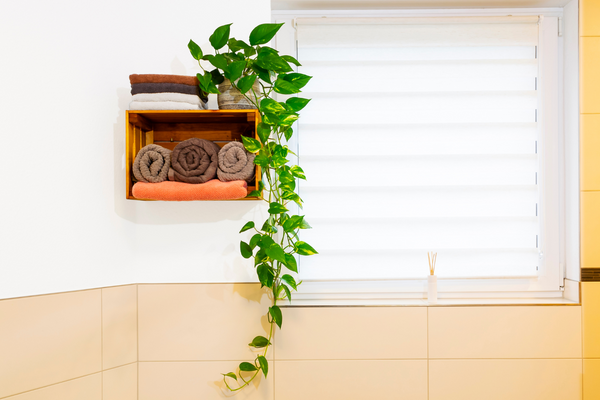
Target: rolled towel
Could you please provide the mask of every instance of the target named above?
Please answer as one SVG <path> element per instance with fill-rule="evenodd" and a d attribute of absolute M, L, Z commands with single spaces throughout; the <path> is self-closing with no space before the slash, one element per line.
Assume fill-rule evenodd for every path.
<path fill-rule="evenodd" d="M 199 95 L 199 87 L 197 86 L 181 84 L 171 83 L 138 83 L 136 84 L 132 84 L 131 94 L 133 95 L 141 93 L 162 93 L 166 92 L 173 93 L 179 93 L 195 95 Z"/>
<path fill-rule="evenodd" d="M 239 180 L 251 181 L 254 176 L 255 172 L 255 167 L 254 163 L 255 155 L 247 151 L 242 143 L 238 142 L 229 142 L 218 153 L 218 168 L 217 173 L 218 179 L 224 182 Z"/>
<path fill-rule="evenodd" d="M 163 74 L 133 74 L 129 76 L 130 84 L 145 83 L 173 83 L 191 85 L 196 86 L 199 84 L 198 80 L 196 76 L 177 75 Z"/>
<path fill-rule="evenodd" d="M 132 96 L 132 101 L 141 102 L 162 102 L 166 101 L 173 102 L 184 102 L 201 106 L 203 106 L 203 102 L 199 96 L 195 95 L 186 94 L 180 93 L 140 93 Z"/>
<path fill-rule="evenodd" d="M 129 105 L 129 110 L 200 110 L 205 109 L 200 106 L 195 104 L 191 104 L 186 102 L 164 101 L 163 102 L 153 101 L 144 102 L 138 101 L 132 101 Z"/>
<path fill-rule="evenodd" d="M 167 180 L 171 162 L 171 150 L 162 147 L 154 144 L 150 144 L 141 149 L 136 156 L 133 166 L 133 172 L 135 179 L 142 182 L 157 183 Z"/>
<path fill-rule="evenodd" d="M 132 193 L 135 198 L 141 199 L 171 201 L 217 200 L 231 200 L 243 198 L 247 196 L 247 185 L 245 181 L 222 182 L 214 178 L 203 184 L 192 184 L 167 181 L 154 184 L 139 182 L 135 183 L 132 189 Z"/>
<path fill-rule="evenodd" d="M 190 183 L 204 183 L 216 177 L 218 165 L 218 154 L 220 149 L 218 145 L 210 141 L 198 138 L 191 138 L 180 143 L 175 147 L 171 156 L 171 168 L 169 171 L 169 180 Z"/>

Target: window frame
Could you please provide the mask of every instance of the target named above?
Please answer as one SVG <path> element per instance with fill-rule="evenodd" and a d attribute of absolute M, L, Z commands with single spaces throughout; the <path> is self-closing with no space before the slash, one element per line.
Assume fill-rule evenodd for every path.
<path fill-rule="evenodd" d="M 565 109 L 563 105 L 564 97 L 564 42 L 561 33 L 563 29 L 563 8 L 537 9 L 440 10 L 421 10 L 349 11 L 345 10 L 327 11 L 273 11 L 273 22 L 286 23 L 277 35 L 275 47 L 285 54 L 297 55 L 297 41 L 294 19 L 301 17 L 406 17 L 536 15 L 541 16 L 540 23 L 538 102 L 538 153 L 544 155 L 539 158 L 540 184 L 540 251 L 543 255 L 538 277 L 532 278 L 450 279 L 438 278 L 438 295 L 440 299 L 537 299 L 544 298 L 551 302 L 563 297 L 566 274 L 566 263 L 565 254 L 574 249 L 565 247 L 580 246 L 578 241 L 565 239 L 566 215 L 578 214 L 578 202 L 571 202 L 569 211 L 565 209 L 565 197 L 573 197 L 572 193 L 566 193 L 566 189 L 573 185 L 565 184 L 565 180 L 578 180 L 578 176 L 565 176 L 566 171 L 578 170 L 571 165 L 578 164 L 578 154 L 565 154 Z M 427 285 L 425 276 L 421 279 L 354 280 L 304 281 L 292 304 L 300 305 L 321 304 L 394 304 L 426 299 Z M 289 145 L 298 150 L 297 134 Z"/>

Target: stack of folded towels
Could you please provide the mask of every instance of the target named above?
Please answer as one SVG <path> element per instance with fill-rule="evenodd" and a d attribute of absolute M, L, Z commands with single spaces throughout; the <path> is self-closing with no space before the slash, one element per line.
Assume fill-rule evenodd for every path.
<path fill-rule="evenodd" d="M 133 166 L 133 172 L 135 183 L 132 190 L 133 196 L 140 199 L 146 199 L 172 201 L 207 200 L 223 200 L 244 198 L 247 194 L 247 182 L 253 179 L 255 170 L 254 161 L 255 155 L 246 151 L 242 143 L 238 142 L 231 142 L 221 148 L 213 142 L 197 138 L 191 138 L 180 143 L 171 151 L 158 145 L 152 144 L 143 147 L 136 156 Z"/>
<path fill-rule="evenodd" d="M 129 110 L 199 110 L 206 109 L 206 103 L 209 98 L 201 98 L 199 88 L 197 77 L 178 75 L 135 74 L 129 76 L 131 87 L 132 101 L 129 106 Z"/>

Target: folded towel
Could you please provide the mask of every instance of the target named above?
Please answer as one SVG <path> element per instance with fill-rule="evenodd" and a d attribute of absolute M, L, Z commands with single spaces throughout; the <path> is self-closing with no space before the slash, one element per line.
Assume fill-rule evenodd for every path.
<path fill-rule="evenodd" d="M 176 83 L 180 84 L 193 85 L 195 86 L 199 84 L 198 80 L 196 76 L 175 75 L 165 74 L 133 74 L 129 76 L 130 84 L 145 83 Z"/>
<path fill-rule="evenodd" d="M 196 95 L 185 94 L 181 93 L 140 93 L 132 96 L 132 101 L 141 102 L 161 102 L 165 101 L 176 102 L 184 102 L 201 106 L 202 108 L 203 103 L 200 97 Z"/>
<path fill-rule="evenodd" d="M 129 110 L 200 110 L 205 109 L 198 105 L 192 104 L 185 102 L 165 101 L 161 102 L 157 101 L 149 101 L 145 102 L 139 101 L 132 101 L 129 105 Z"/>
<path fill-rule="evenodd" d="M 138 181 L 156 183 L 167 180 L 169 170 L 171 163 L 171 150 L 162 147 L 154 144 L 150 144 L 141 149 L 136 156 L 133 166 L 133 172 L 134 176 Z"/>
<path fill-rule="evenodd" d="M 132 193 L 135 198 L 152 200 L 175 201 L 210 200 L 225 200 L 240 199 L 247 196 L 247 185 L 245 181 L 240 181 L 222 182 L 214 178 L 203 184 L 192 184 L 167 181 L 155 184 L 140 182 L 135 183 L 132 189 Z"/>
<path fill-rule="evenodd" d="M 254 161 L 255 157 L 255 154 L 250 153 L 245 149 L 243 144 L 239 142 L 229 142 L 218 153 L 218 168 L 217 173 L 219 180 L 226 182 L 230 181 L 241 180 L 250 181 L 254 177 L 255 169 Z"/>
<path fill-rule="evenodd" d="M 171 168 L 169 171 L 169 180 L 190 183 L 204 183 L 216 177 L 218 165 L 218 154 L 220 150 L 219 146 L 210 141 L 198 138 L 190 138 L 180 143 L 175 147 L 171 156 Z"/>
<path fill-rule="evenodd" d="M 133 95 L 141 93 L 162 93 L 166 92 L 173 93 L 181 93 L 195 95 L 199 95 L 199 87 L 197 86 L 181 84 L 171 83 L 138 83 L 136 84 L 132 84 L 131 94 Z"/>

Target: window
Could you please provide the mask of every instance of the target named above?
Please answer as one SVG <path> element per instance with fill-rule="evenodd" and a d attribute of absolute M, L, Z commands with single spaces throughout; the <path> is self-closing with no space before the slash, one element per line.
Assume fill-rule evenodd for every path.
<path fill-rule="evenodd" d="M 298 124 L 298 154 L 309 181 L 299 183 L 299 193 L 306 203 L 304 212 L 314 229 L 302 232 L 302 237 L 320 251 L 320 256 L 301 258 L 300 275 L 304 282 L 297 297 L 300 301 L 329 300 L 424 298 L 428 251 L 437 251 L 440 297 L 561 297 L 562 275 L 559 250 L 560 210 L 559 178 L 561 171 L 559 152 L 559 58 L 558 17 L 516 16 L 512 17 L 347 18 L 295 18 L 286 40 L 278 37 L 278 45 L 293 44 L 300 63 L 299 72 L 314 76 L 302 95 L 313 99 Z"/>

